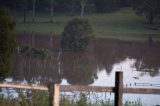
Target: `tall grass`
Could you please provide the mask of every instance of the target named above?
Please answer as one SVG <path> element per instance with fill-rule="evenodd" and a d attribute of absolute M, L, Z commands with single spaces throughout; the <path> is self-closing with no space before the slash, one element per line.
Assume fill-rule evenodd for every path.
<path fill-rule="evenodd" d="M 135 101 L 131 101 L 133 102 L 129 101 L 130 100 L 125 101 L 124 106 L 142 106 L 141 99 L 139 98 Z"/>
<path fill-rule="evenodd" d="M 17 90 L 18 97 L 12 97 L 3 95 L 5 94 L 0 94 L 0 106 L 49 106 L 48 92 L 44 91 L 30 91 L 32 92 L 28 95 L 24 93 L 24 90 Z"/>
<path fill-rule="evenodd" d="M 7 97 L 2 94 L 0 94 L 0 106 L 49 106 L 48 92 L 44 91 L 29 91 L 32 92 L 28 95 L 25 94 L 23 90 L 18 90 L 17 93 L 18 93 L 18 97 L 17 98 L 9 96 Z M 93 101 L 88 100 L 87 96 L 88 95 L 84 93 L 80 93 L 77 100 L 74 100 L 74 98 L 69 98 L 69 97 L 65 95 L 61 95 L 60 104 L 60 106 L 114 106 L 114 101 L 110 99 L 102 100 L 99 98 L 95 99 L 97 100 L 91 100 Z M 124 105 L 122 106 L 142 106 L 142 103 L 140 99 L 135 100 L 137 101 L 128 101 L 130 100 L 125 101 Z"/>

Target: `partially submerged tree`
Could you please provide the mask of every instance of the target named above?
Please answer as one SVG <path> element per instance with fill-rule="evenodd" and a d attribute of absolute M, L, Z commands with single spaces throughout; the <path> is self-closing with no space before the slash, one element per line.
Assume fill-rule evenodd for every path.
<path fill-rule="evenodd" d="M 147 21 L 148 24 L 153 24 L 154 23 L 154 19 L 159 15 L 160 15 L 160 0 L 131 0 L 132 3 L 131 3 L 133 7 L 133 8 L 136 12 L 136 14 L 140 15 L 144 15 L 147 19 L 148 23 Z"/>
<path fill-rule="evenodd" d="M 92 30 L 91 25 L 88 20 L 84 19 L 82 19 L 76 18 L 68 22 L 64 29 L 64 32 L 62 34 L 61 43 L 61 47 L 64 49 L 74 50 L 74 51 L 78 50 L 82 50 L 86 49 L 86 48 L 89 43 L 90 38 L 92 34 Z"/>
<path fill-rule="evenodd" d="M 8 11 L 3 7 L 0 6 L 0 81 L 4 79 L 8 74 L 10 70 L 10 58 L 15 49 L 15 39 L 12 33 L 13 29 L 14 31 L 15 24 L 13 20 L 12 20 L 10 15 Z"/>
<path fill-rule="evenodd" d="M 37 58 L 42 60 L 46 59 L 50 57 L 50 53 L 49 53 L 48 49 L 43 49 L 45 48 L 40 49 L 36 48 L 33 48 L 29 46 L 25 46 L 20 48 L 20 53 L 25 56 L 30 57 Z"/>

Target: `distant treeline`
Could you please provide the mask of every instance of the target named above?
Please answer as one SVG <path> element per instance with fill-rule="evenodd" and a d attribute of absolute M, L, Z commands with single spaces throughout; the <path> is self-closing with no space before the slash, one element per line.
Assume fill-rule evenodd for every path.
<path fill-rule="evenodd" d="M 130 6 L 132 7 L 137 15 L 144 16 L 146 17 L 148 25 L 149 24 L 154 24 L 156 18 L 160 19 L 160 0 L 0 0 L 0 5 L 2 5 L 8 7 L 9 9 L 24 13 L 24 22 L 26 22 L 26 14 L 31 11 L 33 20 L 31 21 L 35 22 L 35 13 L 39 11 L 40 12 L 50 12 L 50 17 L 51 17 L 50 21 L 51 23 L 53 21 L 52 16 L 53 18 L 53 13 L 63 13 L 65 12 L 75 14 L 80 13 L 81 18 L 82 17 L 87 13 L 103 13 L 112 12 L 118 10 L 123 7 Z"/>
<path fill-rule="evenodd" d="M 129 5 L 129 0 L 0 0 L 0 4 L 10 8 L 10 9 L 18 11 L 23 11 L 24 9 L 28 11 L 32 10 L 33 6 L 33 2 L 35 2 L 35 7 L 36 11 L 50 11 L 50 7 L 53 7 L 53 11 L 56 12 L 69 12 L 76 13 L 80 11 L 81 11 L 81 5 L 82 1 L 86 1 L 85 8 L 85 12 L 90 13 L 96 12 L 99 13 L 111 12 L 116 10 L 120 8 L 120 7 L 124 7 Z"/>

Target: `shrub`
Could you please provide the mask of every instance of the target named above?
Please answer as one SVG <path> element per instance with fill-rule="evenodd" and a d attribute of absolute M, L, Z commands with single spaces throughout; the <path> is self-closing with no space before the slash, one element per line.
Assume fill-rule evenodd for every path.
<path fill-rule="evenodd" d="M 91 25 L 87 19 L 82 19 L 76 18 L 68 22 L 64 29 L 64 32 L 62 33 L 61 44 L 62 49 L 69 50 L 75 50 L 73 51 L 81 50 L 85 50 L 89 43 L 90 38 L 92 34 L 92 30 Z"/>
<path fill-rule="evenodd" d="M 0 6 L 0 81 L 4 80 L 7 75 L 9 74 L 10 70 L 10 59 L 12 55 L 15 50 L 16 44 L 15 38 L 12 33 L 14 29 L 15 25 L 15 23 L 10 15 L 9 11 L 5 8 Z"/>

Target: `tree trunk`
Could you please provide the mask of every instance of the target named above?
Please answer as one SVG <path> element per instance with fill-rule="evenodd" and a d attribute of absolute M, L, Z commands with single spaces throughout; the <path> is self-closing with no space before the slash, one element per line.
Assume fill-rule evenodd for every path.
<path fill-rule="evenodd" d="M 86 2 L 88 0 L 81 0 L 81 15 L 79 16 L 83 17 L 84 15 L 85 8 Z"/>
<path fill-rule="evenodd" d="M 53 20 L 53 0 L 51 0 L 51 6 L 50 11 L 51 9 L 50 13 L 51 11 L 50 17 L 50 21 L 52 24 Z"/>
<path fill-rule="evenodd" d="M 74 14 L 74 3 L 72 3 L 71 8 L 71 13 Z"/>
<path fill-rule="evenodd" d="M 23 0 L 22 3 L 23 15 L 23 21 L 25 24 L 26 20 L 26 13 L 27 7 L 26 0 Z"/>
<path fill-rule="evenodd" d="M 24 20 L 23 20 L 25 24 L 26 22 L 26 8 L 24 8 Z"/>
<path fill-rule="evenodd" d="M 51 32 L 50 37 L 50 42 L 49 46 L 50 44 L 50 49 L 52 50 L 53 39 L 52 35 L 53 35 Z"/>
<path fill-rule="evenodd" d="M 31 45 L 33 49 L 34 47 L 35 42 L 34 44 L 35 39 L 34 41 L 35 35 L 34 37 L 35 33 L 33 32 L 32 32 L 31 41 Z"/>
<path fill-rule="evenodd" d="M 30 77 L 31 73 L 31 57 L 29 57 L 28 66 L 28 74 Z"/>
<path fill-rule="evenodd" d="M 82 5 L 81 6 L 81 17 L 85 16 L 84 15 L 84 7 L 86 6 Z"/>
<path fill-rule="evenodd" d="M 35 8 L 36 0 L 33 0 L 33 4 L 32 17 L 32 22 L 35 22 Z"/>
<path fill-rule="evenodd" d="M 148 24 L 153 24 L 154 20 L 154 14 L 153 10 L 150 10 L 148 17 Z"/>

